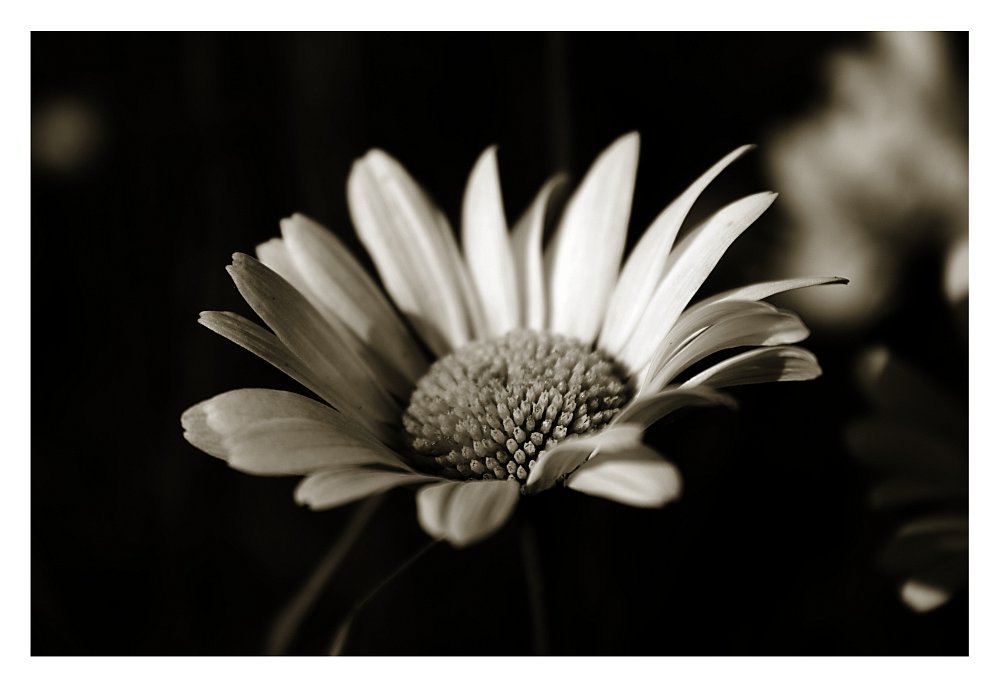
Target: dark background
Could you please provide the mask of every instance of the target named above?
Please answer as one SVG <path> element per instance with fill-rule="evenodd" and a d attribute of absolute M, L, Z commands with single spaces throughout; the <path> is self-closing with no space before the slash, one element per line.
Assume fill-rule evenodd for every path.
<path fill-rule="evenodd" d="M 635 129 L 644 136 L 629 245 L 669 201 L 714 161 L 741 143 L 758 142 L 815 103 L 824 89 L 824 61 L 832 49 L 865 44 L 866 36 L 814 34 L 447 35 L 32 34 L 33 119 L 67 102 L 86 113 L 91 144 L 73 165 L 32 164 L 32 652 L 36 654 L 259 654 L 270 623 L 339 534 L 354 507 L 312 514 L 292 502 L 295 480 L 248 477 L 193 449 L 182 439 L 179 418 L 184 408 L 223 391 L 247 386 L 296 389 L 295 382 L 195 323 L 200 310 L 250 311 L 223 270 L 231 256 L 277 234 L 279 218 L 300 210 L 329 226 L 363 256 L 349 223 L 344 188 L 351 162 L 375 145 L 398 157 L 455 221 L 466 176 L 481 149 L 496 142 L 507 213 L 514 220 L 549 174 L 565 169 L 577 181 L 596 154 L 620 134 Z M 813 382 L 736 389 L 741 410 L 695 410 L 654 428 L 647 437 L 678 465 L 685 478 L 685 497 L 662 510 L 637 510 L 561 489 L 521 503 L 516 518 L 488 542 L 462 551 L 439 545 L 376 597 L 357 619 L 345 651 L 364 654 L 525 654 L 533 650 L 517 530 L 530 521 L 541 547 L 548 649 L 557 654 L 963 654 L 968 652 L 968 595 L 964 592 L 938 611 L 916 616 L 896 600 L 894 579 L 878 570 L 877 554 L 894 524 L 866 506 L 866 475 L 847 456 L 841 439 L 845 424 L 867 412 L 850 376 L 851 360 L 868 343 L 887 342 L 966 397 L 968 360 L 965 340 L 951 333 L 952 315 L 937 289 L 940 266 L 929 258 L 914 267 L 906 297 L 878 325 L 847 337 L 819 332 L 806 344 L 821 360 L 826 375 Z M 416 522 L 412 492 L 392 491 L 309 617 L 292 652 L 322 653 L 349 606 L 428 540 Z M 727 255 L 705 288 L 715 290 L 769 277 L 767 250 L 779 233 L 780 201 Z M 702 216 L 730 199 L 769 187 L 758 152 L 728 170 L 692 213 Z M 951 37 L 962 80 L 967 72 L 967 36 Z"/>

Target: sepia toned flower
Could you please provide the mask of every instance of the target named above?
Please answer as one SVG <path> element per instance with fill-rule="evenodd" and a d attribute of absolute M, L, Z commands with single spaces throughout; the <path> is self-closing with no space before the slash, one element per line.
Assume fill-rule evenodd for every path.
<path fill-rule="evenodd" d="M 281 237 L 259 245 L 256 258 L 237 253 L 228 270 L 241 294 L 270 330 L 230 312 L 202 312 L 200 322 L 279 368 L 322 400 L 279 390 L 241 388 L 192 406 L 181 418 L 187 441 L 240 471 L 262 475 L 303 475 L 295 499 L 314 509 L 331 508 L 399 486 L 415 487 L 419 522 L 430 535 L 461 547 L 484 539 L 505 524 L 520 499 L 558 485 L 637 507 L 659 507 L 680 496 L 681 479 L 676 468 L 641 440 L 646 427 L 682 407 L 730 403 L 718 389 L 744 384 L 812 379 L 821 373 L 814 355 L 795 345 L 809 334 L 799 317 L 762 301 L 780 292 L 846 280 L 831 277 L 793 279 L 749 285 L 688 305 L 727 249 L 774 201 L 776 193 L 758 193 L 730 203 L 674 244 L 689 209 L 709 183 L 752 146 L 741 147 L 717 162 L 656 218 L 622 265 L 639 152 L 639 135 L 623 135 L 599 156 L 568 202 L 544 251 L 545 217 L 558 178 L 546 184 L 520 219 L 509 230 L 501 194 L 495 148 L 484 151 L 471 171 L 461 211 L 461 248 L 445 216 L 395 159 L 375 149 L 355 163 L 347 185 L 352 222 L 378 273 L 381 287 L 332 233 L 300 214 L 281 221 Z"/>

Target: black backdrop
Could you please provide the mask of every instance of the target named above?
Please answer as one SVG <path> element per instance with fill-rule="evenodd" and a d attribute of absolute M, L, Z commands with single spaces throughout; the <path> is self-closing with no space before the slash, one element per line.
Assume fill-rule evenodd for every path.
<path fill-rule="evenodd" d="M 621 133 L 635 129 L 644 135 L 629 245 L 674 195 L 724 153 L 745 142 L 758 142 L 814 102 L 823 89 L 823 62 L 832 48 L 863 44 L 864 35 L 787 34 L 491 35 L 33 34 L 32 46 L 33 115 L 68 97 L 90 112 L 95 143 L 81 164 L 59 170 L 35 163 L 32 172 L 32 652 L 36 654 L 249 654 L 261 652 L 269 624 L 343 528 L 352 508 L 312 514 L 292 503 L 293 480 L 244 476 L 185 444 L 179 414 L 189 405 L 222 391 L 247 386 L 295 389 L 295 383 L 195 323 L 200 309 L 249 312 L 224 271 L 230 255 L 274 236 L 279 218 L 301 210 L 332 228 L 362 255 L 349 224 L 344 189 L 351 161 L 375 145 L 398 157 L 455 220 L 466 175 L 483 147 L 497 142 L 508 216 L 516 217 L 550 173 L 566 169 L 577 181 L 595 155 Z M 345 651 L 366 654 L 530 654 L 530 621 L 516 531 L 531 520 L 541 547 L 548 649 L 558 654 L 966 654 L 968 595 L 922 617 L 901 606 L 874 561 L 890 526 L 865 507 L 865 475 L 844 455 L 843 425 L 865 411 L 850 382 L 849 363 L 865 343 L 883 340 L 929 366 L 964 396 L 968 361 L 963 341 L 950 341 L 946 356 L 917 334 L 951 320 L 933 279 L 918 271 L 906 300 L 877 328 L 850 338 L 819 334 L 809 341 L 827 373 L 816 382 L 739 389 L 740 411 L 697 410 L 652 430 L 648 437 L 682 469 L 685 497 L 661 511 L 637 510 L 563 490 L 521 503 L 517 518 L 491 541 L 463 551 L 438 546 L 371 602 L 356 622 Z M 411 492 L 392 492 L 309 617 L 293 652 L 322 652 L 350 604 L 427 540 L 416 523 Z M 721 288 L 769 276 L 764 252 L 775 235 L 779 205 L 733 248 L 707 286 Z M 736 164 L 694 210 L 703 215 L 723 201 L 768 187 L 759 152 Z M 955 53 L 965 71 L 966 37 L 956 36 Z"/>

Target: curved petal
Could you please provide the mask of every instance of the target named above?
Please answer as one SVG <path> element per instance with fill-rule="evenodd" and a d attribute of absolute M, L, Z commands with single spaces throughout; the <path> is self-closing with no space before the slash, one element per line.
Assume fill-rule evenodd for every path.
<path fill-rule="evenodd" d="M 272 238 L 256 246 L 255 252 L 258 260 L 266 266 L 275 272 L 304 295 L 311 297 L 315 295 L 292 259 L 286 241 L 281 238 Z"/>
<path fill-rule="evenodd" d="M 528 494 L 536 493 L 552 487 L 558 479 L 575 469 L 596 451 L 605 450 L 621 450 L 641 445 L 642 428 L 636 425 L 622 423 L 601 430 L 591 435 L 567 438 L 554 447 L 540 453 L 536 465 L 531 469 L 525 487 Z"/>
<path fill-rule="evenodd" d="M 465 192 L 462 211 L 462 246 L 471 277 L 480 302 L 490 316 L 486 321 L 487 331 L 482 334 L 486 337 L 499 336 L 519 326 L 521 317 L 517 274 L 512 254 L 511 242 L 503 207 L 496 156 L 496 146 L 491 146 L 478 159 L 471 173 Z"/>
<path fill-rule="evenodd" d="M 381 150 L 372 150 L 363 158 L 355 162 L 348 180 L 349 209 L 359 237 L 373 259 L 385 288 L 430 348 L 438 355 L 443 355 L 467 342 L 470 336 L 469 316 L 461 290 L 463 265 L 454 237 L 439 212 L 400 164 Z"/>
<path fill-rule="evenodd" d="M 644 373 L 638 376 L 643 380 L 637 394 L 654 393 L 658 390 L 650 387 L 651 377 L 695 337 L 714 324 L 727 318 L 739 315 L 772 312 L 776 309 L 770 304 L 751 301 L 736 300 L 713 303 L 703 307 L 689 308 L 682 313 L 676 323 L 658 345 L 651 358 L 650 363 Z"/>
<path fill-rule="evenodd" d="M 299 359 L 271 332 L 257 324 L 235 313 L 214 311 L 201 312 L 198 322 L 207 328 L 233 342 L 269 363 L 318 395 L 322 397 L 323 385 Z"/>
<path fill-rule="evenodd" d="M 681 477 L 675 466 L 647 446 L 641 445 L 618 451 L 599 453 L 582 465 L 566 479 L 566 486 L 577 491 L 615 501 L 635 507 L 656 508 L 678 498 L 681 492 Z"/>
<path fill-rule="evenodd" d="M 286 347 L 293 352 L 312 373 L 314 378 L 323 382 L 322 397 L 335 407 L 361 422 L 371 424 L 373 420 L 394 423 L 399 417 L 399 408 L 378 382 L 377 378 L 344 338 L 308 301 L 306 297 L 280 276 L 253 258 L 238 253 L 233 256 L 233 264 L 227 268 L 243 297 L 254 310 L 271 328 Z"/>
<path fill-rule="evenodd" d="M 330 509 L 366 497 L 384 492 L 401 485 L 435 481 L 435 477 L 409 472 L 402 472 L 386 470 L 373 467 L 360 467 L 348 466 L 315 473 L 302 480 L 297 487 L 295 493 L 296 502 L 316 510 Z"/>
<path fill-rule="evenodd" d="M 378 384 L 398 397 L 404 399 L 412 389 L 413 382 L 408 380 L 398 367 L 389 362 L 350 328 L 338 312 L 330 308 L 328 299 L 308 281 L 304 272 L 293 258 L 289 242 L 283 239 L 275 238 L 258 245 L 256 251 L 259 261 L 286 281 L 310 303 L 336 333 L 340 343 L 350 349 L 354 357 L 361 359 Z M 412 354 L 422 357 L 415 343 L 411 340 Z"/>
<path fill-rule="evenodd" d="M 474 481 L 460 482 L 451 481 L 424 487 L 417 493 L 418 519 L 425 531 L 433 537 L 447 540 L 456 547 L 463 547 L 480 541 L 491 535 L 503 526 L 513 512 L 520 495 L 520 484 L 514 480 Z"/>
<path fill-rule="evenodd" d="M 696 386 L 703 385 L 719 388 L 740 385 L 785 381 L 802 381 L 817 378 L 822 372 L 814 355 L 805 349 L 793 346 L 778 346 L 769 348 L 756 349 L 734 356 L 711 367 L 682 384 L 681 388 L 689 389 Z"/>
<path fill-rule="evenodd" d="M 767 346 L 798 343 L 809 336 L 809 331 L 797 315 L 768 306 L 771 311 L 759 313 L 738 313 L 716 322 L 696 335 L 657 369 L 650 367 L 648 382 L 643 384 L 643 389 L 658 390 L 672 382 L 677 375 L 693 364 L 711 355 L 724 350 L 744 346 Z"/>
<path fill-rule="evenodd" d="M 744 145 L 729 153 L 709 169 L 663 210 L 646 231 L 626 261 L 610 301 L 600 338 L 600 346 L 614 355 L 619 353 L 649 302 L 658 283 L 664 275 L 669 254 L 679 229 L 694 203 L 704 190 L 725 168 L 755 146 Z"/>
<path fill-rule="evenodd" d="M 684 389 L 676 387 L 664 390 L 657 393 L 635 399 L 620 412 L 612 421 L 612 425 L 623 423 L 633 424 L 646 428 L 667 415 L 684 407 L 722 405 L 735 407 L 736 403 L 732 397 L 707 387 L 702 386 Z"/>
<path fill-rule="evenodd" d="M 806 278 L 793 278 L 752 284 L 716 294 L 692 306 L 691 310 L 721 301 L 732 300 L 754 301 L 764 299 L 784 292 L 817 286 L 834 284 L 845 285 L 849 283 L 848 279 L 840 277 L 810 277 Z"/>
<path fill-rule="evenodd" d="M 545 328 L 547 308 L 546 288 L 542 257 L 542 240 L 547 208 L 552 192 L 567 180 L 561 175 L 549 180 L 539 192 L 529 208 L 514 227 L 511 240 L 515 266 L 517 270 L 520 291 L 521 315 L 522 326 L 539 332 Z"/>
<path fill-rule="evenodd" d="M 227 461 L 235 469 L 252 474 L 271 475 L 287 475 L 304 474 L 337 466 L 378 464 L 407 469 L 397 456 L 367 431 L 332 408 L 293 393 L 266 389 L 243 389 L 223 393 L 189 408 L 182 416 L 185 438 L 193 445 L 209 454 Z"/>
<path fill-rule="evenodd" d="M 291 259 L 298 271 L 321 303 L 340 318 L 366 345 L 374 349 L 385 364 L 391 365 L 410 383 L 416 382 L 426 370 L 427 362 L 407 329 L 380 289 L 350 252 L 333 233 L 301 214 L 296 214 L 281 221 L 281 230 Z"/>
<path fill-rule="evenodd" d="M 646 309 L 623 349 L 620 358 L 635 371 L 643 370 L 657 346 L 675 324 L 680 314 L 714 268 L 726 250 L 773 202 L 777 194 L 764 192 L 738 200 L 719 211 L 684 239 L 669 259 L 666 271 Z"/>
<path fill-rule="evenodd" d="M 569 200 L 555 235 L 546 252 L 546 269 L 548 281 L 549 328 L 558 333 L 574 337 L 585 343 L 591 343 L 600 329 L 611 293 L 616 281 L 625 243 L 639 152 L 639 135 L 634 132 L 620 138 L 601 154 L 593 164 L 575 194 Z"/>

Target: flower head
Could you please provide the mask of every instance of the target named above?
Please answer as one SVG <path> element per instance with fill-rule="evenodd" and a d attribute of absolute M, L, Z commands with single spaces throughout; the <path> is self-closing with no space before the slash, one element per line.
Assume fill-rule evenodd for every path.
<path fill-rule="evenodd" d="M 758 193 L 727 205 L 673 246 L 688 209 L 714 177 L 751 147 L 738 148 L 713 166 L 658 216 L 621 266 L 640 142 L 635 133 L 622 137 L 599 156 L 566 207 L 544 252 L 542 238 L 547 205 L 558 180 L 548 182 L 510 232 L 503 207 L 494 147 L 482 154 L 470 175 L 462 210 L 461 251 L 447 220 L 397 161 L 375 149 L 354 164 L 348 184 L 350 211 L 359 236 L 375 264 L 384 292 L 334 235 L 300 214 L 282 221 L 281 236 L 257 247 L 258 259 L 237 253 L 229 270 L 236 286 L 270 331 L 234 313 L 203 312 L 200 322 L 278 367 L 313 392 L 322 402 L 284 391 L 249 389 L 227 392 L 192 407 L 181 417 L 188 441 L 245 473 L 304 476 L 295 499 L 316 509 L 329 508 L 406 484 L 417 487 L 418 518 L 427 533 L 460 546 L 481 540 L 503 525 L 521 498 L 558 485 L 640 507 L 658 507 L 680 496 L 678 470 L 641 441 L 651 423 L 684 406 L 729 403 L 717 389 L 741 384 L 810 379 L 821 373 L 813 354 L 793 345 L 809 334 L 799 317 L 760 301 L 779 292 L 844 280 L 836 278 L 793 279 L 746 286 L 687 306 L 730 244 L 774 201 L 775 193 Z M 734 348 L 746 349 L 677 383 L 688 368 L 711 355 Z"/>

